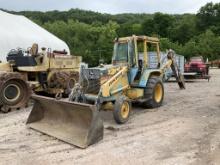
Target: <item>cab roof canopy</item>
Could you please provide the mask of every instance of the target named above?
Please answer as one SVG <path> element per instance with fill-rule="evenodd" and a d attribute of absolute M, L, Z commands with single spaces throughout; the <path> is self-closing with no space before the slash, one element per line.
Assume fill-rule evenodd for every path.
<path fill-rule="evenodd" d="M 144 36 L 140 36 L 132 35 L 133 36 L 119 38 L 118 41 L 120 42 L 124 42 L 129 40 L 136 39 L 138 41 L 142 41 L 146 40 L 147 42 L 151 42 L 155 43 L 159 42 L 159 39 L 155 37 Z"/>
<path fill-rule="evenodd" d="M 0 10 L 0 23 L 1 21 L 0 30 L 0 60 L 2 61 L 6 61 L 6 57 L 9 51 L 12 49 L 20 48 L 25 49 L 32 46 L 33 43 L 37 43 L 39 46 L 39 48 L 45 47 L 47 48 L 51 48 L 51 50 L 63 50 L 65 49 L 68 53 L 69 55 L 70 51 L 68 45 L 63 41 L 51 33 L 41 27 L 30 20 L 23 16 L 15 15 L 4 12 Z"/>

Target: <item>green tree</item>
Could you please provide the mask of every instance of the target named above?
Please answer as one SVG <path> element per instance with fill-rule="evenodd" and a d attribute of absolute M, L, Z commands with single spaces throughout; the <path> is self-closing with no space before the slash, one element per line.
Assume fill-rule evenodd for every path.
<path fill-rule="evenodd" d="M 90 25 L 78 21 L 70 20 L 67 22 L 61 21 L 57 21 L 53 23 L 47 23 L 43 26 L 57 36 L 65 41 L 66 41 L 70 48 L 72 54 L 82 56 L 85 62 L 89 63 L 92 66 L 98 65 L 99 60 L 100 56 L 100 53 L 102 53 L 102 57 L 105 61 L 109 63 L 111 60 L 113 44 L 112 42 L 117 35 L 116 30 L 120 27 L 117 23 L 110 21 L 107 24 L 103 25 L 98 24 L 94 24 Z"/>
<path fill-rule="evenodd" d="M 111 60 L 113 44 L 112 42 L 115 37 L 131 36 L 132 34 L 154 36 L 161 38 L 161 50 L 174 49 L 177 53 L 185 55 L 188 59 L 192 56 L 201 55 L 205 58 L 214 59 L 219 58 L 220 52 L 220 3 L 208 3 L 202 7 L 197 14 L 182 14 L 184 15 L 177 14 L 175 15 L 159 13 L 151 14 L 135 14 L 129 13 L 112 15 L 110 14 L 104 14 L 96 12 L 77 9 L 71 9 L 68 11 L 50 11 L 46 12 L 32 11 L 23 11 L 19 12 L 9 11 L 10 13 L 23 15 L 27 17 L 65 41 L 69 45 L 72 54 L 83 56 L 83 60 L 93 66 L 98 65 L 99 58 L 104 58 L 108 64 Z"/>
<path fill-rule="evenodd" d="M 206 32 L 200 35 L 195 37 L 185 44 L 183 48 L 181 53 L 182 53 L 187 56 L 185 57 L 198 56 L 203 56 L 205 59 L 208 58 L 211 60 L 213 60 L 217 58 L 219 58 L 220 52 L 220 37 L 216 37 L 214 33 L 210 30 L 207 30 Z"/>
<path fill-rule="evenodd" d="M 169 33 L 170 39 L 174 41 L 175 42 L 179 42 L 181 44 L 185 44 L 187 42 L 197 34 L 196 29 L 196 17 L 193 15 L 185 14 L 187 15 L 183 15 L 182 17 L 175 21 L 175 24 L 169 29 Z"/>
<path fill-rule="evenodd" d="M 215 4 L 211 2 L 212 3 L 208 3 L 200 9 L 196 16 L 197 16 L 197 26 L 199 30 L 204 31 L 209 28 L 212 27 L 212 30 L 217 29 L 215 32 L 220 35 L 220 30 L 219 32 L 220 26 L 220 3 L 217 3 Z"/>
<path fill-rule="evenodd" d="M 167 14 L 157 13 L 156 13 L 153 18 L 154 19 L 147 19 L 144 23 L 143 21 L 142 28 L 142 32 L 143 30 L 144 34 L 151 35 L 156 34 L 162 37 L 169 37 L 169 29 L 173 26 L 174 20 L 173 16 Z"/>

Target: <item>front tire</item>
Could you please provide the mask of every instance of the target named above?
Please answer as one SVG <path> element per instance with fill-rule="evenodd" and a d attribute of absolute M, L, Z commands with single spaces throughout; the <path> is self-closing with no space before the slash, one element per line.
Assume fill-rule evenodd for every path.
<path fill-rule="evenodd" d="M 123 97 L 115 101 L 115 104 L 113 114 L 114 118 L 116 122 L 116 123 L 121 124 L 123 124 L 127 122 L 129 118 L 130 114 L 132 107 L 131 109 L 131 105 L 130 101 L 129 101 L 125 99 L 127 98 Z"/>
<path fill-rule="evenodd" d="M 143 103 L 146 108 L 156 108 L 161 106 L 163 101 L 164 95 L 164 89 L 163 84 L 160 78 L 158 77 L 153 77 L 149 78 L 147 85 L 144 91 L 144 96 L 147 101 Z"/>
<path fill-rule="evenodd" d="M 7 73 L 0 76 L 0 104 L 2 111 L 6 112 L 10 110 L 11 109 L 18 109 L 25 106 L 27 103 L 29 99 L 31 92 L 31 90 L 29 86 L 26 82 L 26 81 L 22 79 L 20 74 L 18 73 Z"/>

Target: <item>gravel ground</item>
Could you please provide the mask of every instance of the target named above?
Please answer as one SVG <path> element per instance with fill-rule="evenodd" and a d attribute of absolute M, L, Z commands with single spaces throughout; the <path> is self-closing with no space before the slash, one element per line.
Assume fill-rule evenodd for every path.
<path fill-rule="evenodd" d="M 163 165 L 182 164 L 189 164 L 196 165 L 200 164 L 209 165 L 220 164 L 220 70 L 212 68 L 211 73 L 212 78 L 209 83 L 205 80 L 199 80 L 188 82 L 186 90 L 179 90 L 177 84 L 173 83 L 169 83 L 165 84 L 165 98 L 163 106 L 157 109 L 148 109 L 144 110 L 135 106 L 130 119 L 125 125 L 115 125 L 111 112 L 103 112 L 102 115 L 104 119 L 105 128 L 104 133 L 104 139 L 98 143 L 86 149 L 80 149 L 71 145 L 67 144 L 56 139 L 27 128 L 25 123 L 31 108 L 26 109 L 5 114 L 0 114 L 0 164 L 20 164 L 24 165 L 29 164 L 45 165 L 54 164 L 72 164 L 112 165 L 145 164 L 151 165 L 159 164 Z"/>

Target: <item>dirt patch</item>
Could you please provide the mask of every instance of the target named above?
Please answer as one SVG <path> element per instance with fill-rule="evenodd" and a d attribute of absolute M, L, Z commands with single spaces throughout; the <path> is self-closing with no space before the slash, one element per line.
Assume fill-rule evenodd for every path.
<path fill-rule="evenodd" d="M 102 112 L 105 125 L 104 139 L 98 143 L 86 149 L 80 149 L 71 145 L 62 142 L 56 139 L 27 128 L 25 123 L 30 111 L 30 108 L 19 111 L 12 112 L 9 114 L 0 114 L 0 164 L 93 164 L 95 165 L 100 164 L 110 165 L 119 164 L 146 164 L 150 165 L 161 164 L 161 165 L 168 164 L 205 164 L 220 164 L 220 94 L 220 70 L 214 69 L 211 72 L 211 78 L 210 82 L 199 80 L 192 83 L 187 83 L 187 90 L 179 90 L 177 84 L 173 83 L 169 83 L 165 84 L 165 98 L 163 106 L 157 109 L 150 109 L 144 110 L 139 107 L 135 107 L 128 124 L 120 125 L 115 124 L 111 112 Z"/>

